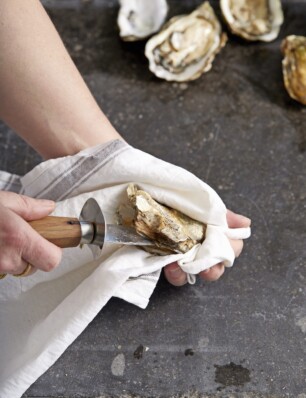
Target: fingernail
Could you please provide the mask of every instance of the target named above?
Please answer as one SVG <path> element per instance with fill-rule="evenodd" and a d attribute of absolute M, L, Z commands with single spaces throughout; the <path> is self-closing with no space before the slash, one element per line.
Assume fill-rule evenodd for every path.
<path fill-rule="evenodd" d="M 51 200 L 47 200 L 41 199 L 39 201 L 41 205 L 42 206 L 48 208 L 54 208 L 55 206 L 55 202 Z"/>
<path fill-rule="evenodd" d="M 206 269 L 202 271 L 201 272 L 201 273 L 205 273 L 206 274 L 210 272 L 210 268 L 209 268 L 207 269 Z"/>
<path fill-rule="evenodd" d="M 183 272 L 180 267 L 175 268 L 168 271 L 173 275 L 178 276 Z"/>
<path fill-rule="evenodd" d="M 247 222 L 251 223 L 251 219 L 243 215 L 240 215 L 239 213 L 239 217 L 244 220 L 249 221 Z"/>

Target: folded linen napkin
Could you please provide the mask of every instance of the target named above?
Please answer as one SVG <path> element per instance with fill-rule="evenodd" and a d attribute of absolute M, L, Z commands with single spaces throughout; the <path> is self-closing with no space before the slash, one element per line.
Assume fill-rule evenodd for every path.
<path fill-rule="evenodd" d="M 188 273 L 190 282 L 194 282 L 195 274 L 219 262 L 231 267 L 235 256 L 227 238 L 246 239 L 250 234 L 249 228 L 231 230 L 227 227 L 225 206 L 215 191 L 188 171 L 160 160 L 128 145 L 119 139 L 106 144 L 87 149 L 75 155 L 46 161 L 37 166 L 23 177 L 0 172 L 0 189 L 12 190 L 32 197 L 53 199 L 58 203 L 53 215 L 78 217 L 85 201 L 90 197 L 94 197 L 102 207 L 107 223 L 114 223 L 116 210 L 119 204 L 126 201 L 126 188 L 131 181 L 148 192 L 157 200 L 207 224 L 206 239 L 187 253 L 164 256 L 155 256 L 135 247 L 119 247 L 115 245 L 104 245 L 102 252 L 97 248 L 93 250 L 88 247 L 65 249 L 60 267 L 49 273 L 39 272 L 28 278 L 14 278 L 9 276 L 1 281 L 0 298 L 0 317 L 1 329 L 0 350 L 1 354 L 0 369 L 0 398 L 16 398 L 21 396 L 31 384 L 51 366 L 86 327 L 112 296 L 119 297 L 142 308 L 146 307 L 159 277 L 162 267 L 174 261 L 178 261 L 182 269 Z"/>

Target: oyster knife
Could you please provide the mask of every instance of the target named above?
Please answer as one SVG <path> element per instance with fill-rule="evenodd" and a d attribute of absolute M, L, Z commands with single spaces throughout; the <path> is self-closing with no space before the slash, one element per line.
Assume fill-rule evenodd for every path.
<path fill-rule="evenodd" d="M 30 225 L 42 236 L 49 241 L 62 248 L 74 247 L 83 244 L 96 245 L 102 248 L 105 243 L 111 243 L 121 245 L 154 246 L 154 242 L 138 234 L 134 228 L 119 225 L 107 224 L 102 211 L 99 205 L 95 199 L 91 198 L 85 202 L 79 218 L 49 216 L 42 219 L 29 222 Z"/>

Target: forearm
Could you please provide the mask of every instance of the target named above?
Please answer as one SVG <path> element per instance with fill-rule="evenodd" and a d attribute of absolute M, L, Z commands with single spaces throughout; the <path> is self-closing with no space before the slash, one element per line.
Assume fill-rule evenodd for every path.
<path fill-rule="evenodd" d="M 100 109 L 66 50 L 60 38 L 48 16 L 38 0 L 0 0 L 0 117 L 45 158 L 50 158 L 73 154 L 87 147 L 99 144 L 120 137 Z"/>

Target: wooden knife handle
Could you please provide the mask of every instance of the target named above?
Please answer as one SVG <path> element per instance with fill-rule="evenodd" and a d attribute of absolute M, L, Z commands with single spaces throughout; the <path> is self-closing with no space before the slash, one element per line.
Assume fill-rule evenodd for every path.
<path fill-rule="evenodd" d="M 74 247 L 79 245 L 81 238 L 81 227 L 78 218 L 61 217 L 49 216 L 38 220 L 30 221 L 29 224 L 42 236 L 49 241 L 53 243 L 57 246 L 63 248 Z"/>

